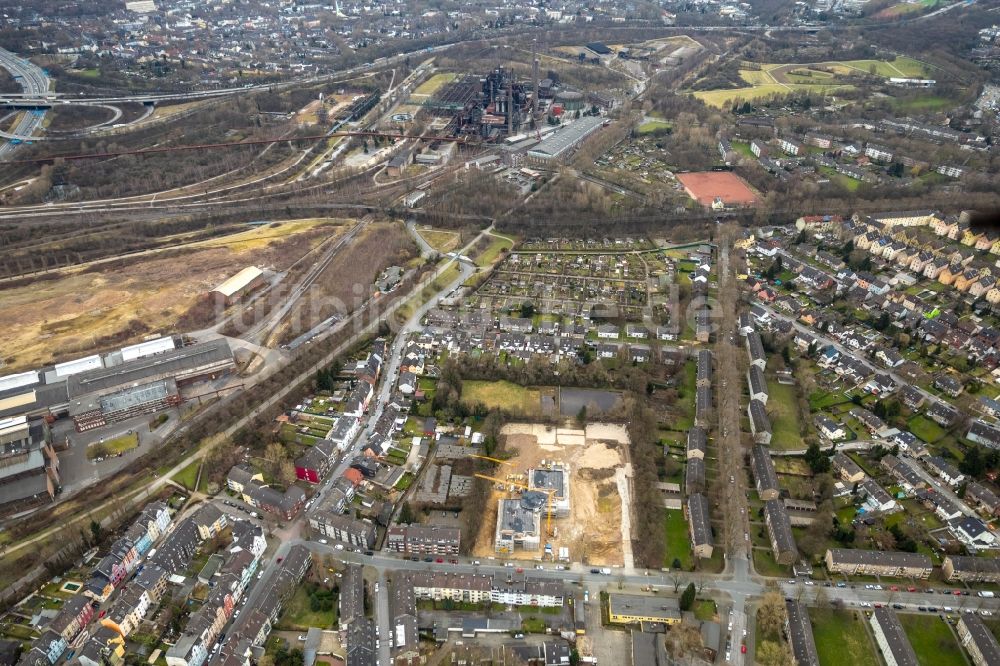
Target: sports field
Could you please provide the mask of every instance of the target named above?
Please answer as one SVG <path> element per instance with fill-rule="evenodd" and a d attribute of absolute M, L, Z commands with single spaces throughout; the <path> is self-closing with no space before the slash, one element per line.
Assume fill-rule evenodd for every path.
<path fill-rule="evenodd" d="M 688 196 L 707 206 L 711 205 L 717 196 L 727 205 L 754 205 L 757 201 L 757 197 L 740 177 L 730 172 L 690 172 L 676 175 L 678 179 L 684 187 Z"/>
<path fill-rule="evenodd" d="M 748 87 L 693 92 L 693 95 L 709 105 L 723 108 L 732 104 L 737 100 L 753 101 L 775 95 L 793 94 L 799 92 L 832 93 L 853 87 L 845 79 L 851 76 L 872 75 L 887 78 L 924 78 L 934 76 L 933 68 L 909 57 L 898 57 L 891 61 L 868 60 L 830 61 L 815 63 L 786 64 L 766 63 L 744 63 L 745 67 L 739 70 L 741 78 L 747 83 Z"/>

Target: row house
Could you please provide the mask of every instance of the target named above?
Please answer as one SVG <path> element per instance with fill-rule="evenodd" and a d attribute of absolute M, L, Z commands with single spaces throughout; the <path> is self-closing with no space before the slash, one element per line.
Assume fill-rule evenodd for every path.
<path fill-rule="evenodd" d="M 59 613 L 49 624 L 47 628 L 59 634 L 69 643 L 88 625 L 96 612 L 89 598 L 78 593 L 65 602 Z"/>
<path fill-rule="evenodd" d="M 971 481 L 967 484 L 964 498 L 966 502 L 990 517 L 995 517 L 1000 516 L 1000 498 L 989 488 L 975 481 Z"/>
<path fill-rule="evenodd" d="M 951 486 L 957 486 L 966 478 L 956 467 L 939 456 L 928 456 L 923 459 L 924 465 L 934 474 Z"/>
<path fill-rule="evenodd" d="M 927 483 L 923 479 L 906 461 L 902 460 L 891 454 L 888 454 L 880 460 L 880 465 L 890 473 L 903 488 L 908 493 L 912 493 L 918 489 L 927 487 Z"/>
<path fill-rule="evenodd" d="M 927 508 L 933 510 L 936 515 L 944 521 L 950 521 L 962 516 L 963 512 L 961 507 L 947 497 L 939 493 L 932 489 L 921 489 L 915 492 L 916 498 Z"/>

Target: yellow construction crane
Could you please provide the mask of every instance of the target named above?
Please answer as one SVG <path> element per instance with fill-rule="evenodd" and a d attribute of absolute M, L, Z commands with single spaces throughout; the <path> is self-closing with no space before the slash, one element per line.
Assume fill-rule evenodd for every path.
<path fill-rule="evenodd" d="M 525 484 L 519 482 L 507 481 L 483 474 L 477 473 L 473 476 L 499 484 L 513 486 L 527 491 L 547 493 L 547 513 L 546 532 L 549 537 L 555 536 L 552 528 L 553 506 L 553 497 L 557 490 L 555 489 L 531 489 Z"/>
<path fill-rule="evenodd" d="M 506 465 L 510 465 L 512 464 L 508 461 L 503 460 L 487 456 L 474 454 L 469 454 L 469 457 L 486 460 L 496 463 Z"/>

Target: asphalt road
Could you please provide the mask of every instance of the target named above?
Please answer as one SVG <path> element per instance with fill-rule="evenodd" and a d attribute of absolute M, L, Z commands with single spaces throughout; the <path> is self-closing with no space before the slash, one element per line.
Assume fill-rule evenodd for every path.
<path fill-rule="evenodd" d="M 49 79 L 45 74 L 42 69 L 13 53 L 4 49 L 0 48 L 0 65 L 14 76 L 26 95 L 38 95 L 49 90 Z M 30 137 L 41 127 L 44 117 L 44 111 L 37 114 L 31 111 L 25 111 L 11 133 L 19 136 Z M 5 158 L 15 151 L 17 147 L 8 141 L 3 141 L 0 145 L 0 159 Z"/>

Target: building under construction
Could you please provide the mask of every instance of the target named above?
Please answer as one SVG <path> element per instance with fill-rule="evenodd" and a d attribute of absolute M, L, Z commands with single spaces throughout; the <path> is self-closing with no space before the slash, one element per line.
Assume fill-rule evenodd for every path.
<path fill-rule="evenodd" d="M 485 140 L 496 141 L 516 134 L 529 128 L 532 116 L 537 114 L 538 62 L 536 58 L 533 67 L 533 78 L 532 82 L 518 81 L 513 70 L 500 66 L 493 70 L 484 78 L 469 75 L 445 86 L 425 105 L 431 113 L 439 117 L 452 117 L 448 129 L 455 135 L 477 136 Z"/>

